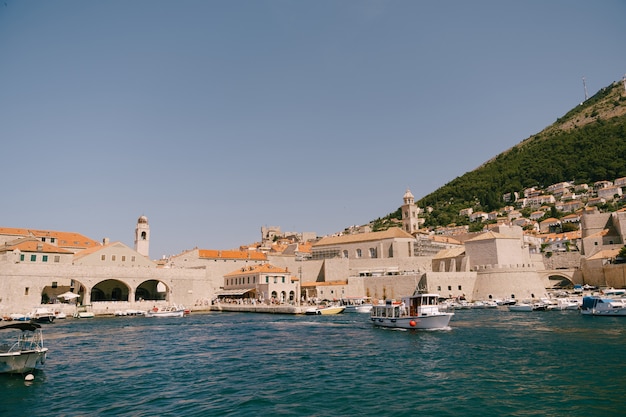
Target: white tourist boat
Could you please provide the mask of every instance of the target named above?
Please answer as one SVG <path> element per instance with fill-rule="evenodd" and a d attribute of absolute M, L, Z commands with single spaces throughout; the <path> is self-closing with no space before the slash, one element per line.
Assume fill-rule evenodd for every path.
<path fill-rule="evenodd" d="M 606 298 L 598 296 L 585 296 L 583 299 L 580 311 L 582 315 L 605 316 L 626 316 L 626 301 L 622 299 Z"/>
<path fill-rule="evenodd" d="M 183 317 L 189 314 L 190 312 L 182 306 L 172 305 L 167 306 L 155 307 L 145 312 L 145 317 Z"/>
<path fill-rule="evenodd" d="M 439 306 L 439 294 L 414 294 L 413 296 L 407 297 L 403 297 L 401 302 L 395 302 L 392 300 L 388 300 L 383 304 L 374 305 L 371 312 L 370 319 L 374 326 L 383 327 L 407 329 L 442 329 L 447 328 L 454 313 L 440 311 Z"/>
<path fill-rule="evenodd" d="M 45 362 L 48 348 L 44 347 L 41 329 L 41 325 L 30 322 L 12 322 L 12 323 L 0 326 L 2 340 L 0 343 L 0 373 L 24 373 L 29 372 L 42 366 Z M 14 336 L 14 330 L 19 330 L 20 332 L 17 337 L 5 341 L 3 336 L 8 335 Z"/>

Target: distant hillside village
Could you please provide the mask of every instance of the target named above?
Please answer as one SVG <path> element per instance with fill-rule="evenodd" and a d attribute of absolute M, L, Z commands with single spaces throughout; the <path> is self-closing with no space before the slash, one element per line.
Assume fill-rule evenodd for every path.
<path fill-rule="evenodd" d="M 138 217 L 133 248 L 106 238 L 98 241 L 75 232 L 0 227 L 0 315 L 26 311 L 41 304 L 54 304 L 55 308 L 71 313 L 79 305 L 89 305 L 97 315 L 110 315 L 122 309 L 148 309 L 157 305 L 182 304 L 195 311 L 209 310 L 216 304 L 297 305 L 350 298 L 395 299 L 420 291 L 437 293 L 444 298 L 465 298 L 469 300 L 534 299 L 548 296 L 548 290 L 580 284 L 626 288 L 626 266 L 619 255 L 626 242 L 626 211 L 604 212 L 599 208 L 608 201 L 622 200 L 626 177 L 611 182 L 603 181 L 588 187 L 563 182 L 546 188 L 525 190 L 522 196 L 509 194 L 503 197 L 512 204 L 501 212 L 481 213 L 468 208 L 462 211 L 471 221 L 485 223 L 482 231 L 470 233 L 468 226 L 422 229 L 424 211 L 417 206 L 410 189 L 402 196 L 402 218 L 396 226 L 383 231 L 371 231 L 370 226 L 352 227 L 332 236 L 318 237 L 313 233 L 281 232 L 280 227 L 262 227 L 260 242 L 232 250 L 194 248 L 165 259 L 150 260 L 150 225 L 146 216 Z"/>

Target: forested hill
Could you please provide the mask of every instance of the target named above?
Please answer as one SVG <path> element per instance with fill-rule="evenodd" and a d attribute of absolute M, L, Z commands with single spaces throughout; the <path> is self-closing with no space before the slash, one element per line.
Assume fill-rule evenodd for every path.
<path fill-rule="evenodd" d="M 616 82 L 602 90 L 560 118 L 552 125 L 485 163 L 480 167 L 457 178 L 415 202 L 420 207 L 431 207 L 435 210 L 426 217 L 426 226 L 443 226 L 457 221 L 459 210 L 470 207 L 477 211 L 489 212 L 501 208 L 506 204 L 502 197 L 505 193 L 522 191 L 530 187 L 544 187 L 564 181 L 589 184 L 601 180 L 612 180 L 626 176 L 626 94 L 623 82 Z M 399 210 L 385 218 L 401 218 Z M 384 219 L 373 222 L 384 229 Z"/>

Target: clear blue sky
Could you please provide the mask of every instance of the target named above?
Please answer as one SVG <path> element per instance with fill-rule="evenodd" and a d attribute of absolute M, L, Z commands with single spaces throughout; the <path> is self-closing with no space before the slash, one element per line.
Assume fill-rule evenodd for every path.
<path fill-rule="evenodd" d="M 285 231 L 331 233 L 387 215 L 398 208 L 408 187 L 418 199 L 548 126 L 584 99 L 583 76 L 590 96 L 626 74 L 626 2 L 561 0 L 497 1 L 238 0 L 28 1 L 3 0 L 0 4 L 0 131 L 2 178 L 0 226 L 80 232 L 90 238 L 119 240 L 132 247 L 137 217 L 147 215 L 151 229 L 150 257 L 155 258 L 193 248 L 229 249 L 259 241 L 261 226 L 279 226 Z"/>

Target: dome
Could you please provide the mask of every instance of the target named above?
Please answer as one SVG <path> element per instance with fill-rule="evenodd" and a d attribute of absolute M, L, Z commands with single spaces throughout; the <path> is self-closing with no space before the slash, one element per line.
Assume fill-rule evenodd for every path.
<path fill-rule="evenodd" d="M 414 197 L 410 190 L 408 188 L 406 192 L 403 197 L 406 201 L 406 199 L 413 199 Z"/>
<path fill-rule="evenodd" d="M 147 224 L 148 222 L 148 220 L 146 216 L 143 215 L 139 217 L 138 222 L 138 223 L 143 224 Z"/>

